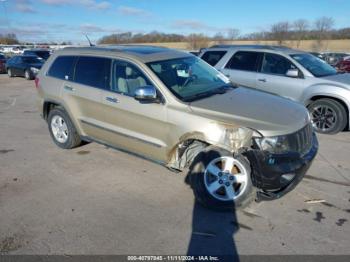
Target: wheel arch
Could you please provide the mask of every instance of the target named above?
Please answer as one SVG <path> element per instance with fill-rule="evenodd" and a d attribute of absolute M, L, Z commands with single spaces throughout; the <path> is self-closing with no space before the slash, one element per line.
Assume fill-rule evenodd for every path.
<path fill-rule="evenodd" d="M 350 112 L 349 105 L 342 99 L 338 97 L 332 95 L 326 94 L 328 95 L 324 94 L 326 95 L 315 95 L 311 97 L 307 100 L 306 106 L 308 107 L 311 103 L 317 101 L 315 100 L 324 99 L 330 99 L 334 100 L 338 102 L 343 106 L 346 111 L 347 119 L 347 130 L 348 128 L 349 130 L 350 126 L 349 120 L 350 116 L 349 117 Z"/>

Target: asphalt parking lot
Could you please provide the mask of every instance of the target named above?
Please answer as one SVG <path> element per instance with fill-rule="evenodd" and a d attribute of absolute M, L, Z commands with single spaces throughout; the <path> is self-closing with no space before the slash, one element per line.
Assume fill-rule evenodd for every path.
<path fill-rule="evenodd" d="M 283 198 L 272 202 L 254 203 L 248 210 L 234 213 L 219 213 L 205 209 L 195 204 L 191 189 L 185 182 L 185 174 L 176 174 L 159 165 L 101 145 L 93 143 L 68 151 L 63 150 L 54 145 L 49 135 L 46 124 L 40 117 L 35 102 L 36 91 L 33 82 L 18 78 L 9 79 L 6 75 L 0 75 L 0 253 L 13 254 L 183 254 L 191 253 L 232 254 L 236 252 L 240 254 L 350 254 L 350 131 L 333 136 L 319 136 L 320 151 L 307 176 L 297 188 Z"/>

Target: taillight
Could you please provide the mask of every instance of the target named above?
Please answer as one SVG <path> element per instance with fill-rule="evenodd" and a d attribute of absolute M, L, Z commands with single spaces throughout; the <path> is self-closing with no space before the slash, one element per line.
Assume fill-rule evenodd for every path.
<path fill-rule="evenodd" d="M 35 81 L 35 85 L 37 89 L 39 86 L 39 79 L 40 78 L 36 77 L 34 83 Z"/>

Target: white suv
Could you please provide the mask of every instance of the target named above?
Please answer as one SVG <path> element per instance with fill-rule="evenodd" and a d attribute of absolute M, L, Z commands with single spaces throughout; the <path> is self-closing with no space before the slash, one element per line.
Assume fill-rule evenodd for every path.
<path fill-rule="evenodd" d="M 334 134 L 349 128 L 350 88 L 350 74 L 338 74 L 336 70 L 325 62 L 309 53 L 280 46 L 246 45 L 241 46 L 235 45 L 219 45 L 206 49 L 202 49 L 199 56 L 208 63 L 230 78 L 233 83 L 243 86 L 256 89 L 289 98 L 304 104 L 309 109 L 312 119 L 313 125 L 317 132 L 330 134 Z"/>

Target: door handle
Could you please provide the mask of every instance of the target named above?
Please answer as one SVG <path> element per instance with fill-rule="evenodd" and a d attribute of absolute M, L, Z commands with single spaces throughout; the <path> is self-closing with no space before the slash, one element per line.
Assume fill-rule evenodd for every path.
<path fill-rule="evenodd" d="M 118 99 L 114 97 L 106 97 L 105 99 L 109 102 L 115 103 L 119 103 Z"/>
<path fill-rule="evenodd" d="M 266 79 L 258 79 L 258 81 L 262 82 L 266 82 Z"/>
<path fill-rule="evenodd" d="M 65 84 L 64 89 L 68 91 L 74 92 L 75 90 L 72 86 L 66 85 Z"/>

